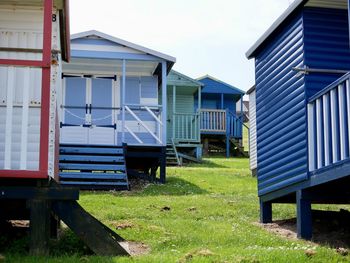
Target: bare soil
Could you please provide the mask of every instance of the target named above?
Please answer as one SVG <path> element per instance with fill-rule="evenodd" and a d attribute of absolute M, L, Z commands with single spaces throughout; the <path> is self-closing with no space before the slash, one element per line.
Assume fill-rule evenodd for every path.
<path fill-rule="evenodd" d="M 335 211 L 330 211 L 314 210 L 312 214 L 313 228 L 313 235 L 312 242 L 316 244 L 324 245 L 339 250 L 339 253 L 346 253 L 350 248 L 350 212 L 345 210 Z M 272 223 L 268 224 L 258 224 L 267 230 L 271 232 L 279 235 L 289 239 L 297 239 L 296 218 L 290 218 L 292 219 L 281 220 L 277 220 Z"/>

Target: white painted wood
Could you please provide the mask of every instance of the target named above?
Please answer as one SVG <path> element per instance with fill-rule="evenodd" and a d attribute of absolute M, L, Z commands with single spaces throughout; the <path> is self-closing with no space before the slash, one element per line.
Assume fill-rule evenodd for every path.
<path fill-rule="evenodd" d="M 147 110 L 147 111 L 155 120 L 159 125 L 163 126 L 163 124 L 161 120 L 152 112 L 148 106 L 143 107 Z"/>
<path fill-rule="evenodd" d="M 346 117 L 344 109 L 346 109 L 345 104 L 345 100 L 344 102 L 345 97 L 344 86 L 345 85 L 341 84 L 338 87 L 338 94 L 339 118 L 340 138 L 340 160 L 344 160 L 346 157 L 346 149 L 347 145 L 345 144 L 346 140 Z"/>
<path fill-rule="evenodd" d="M 315 159 L 316 157 L 314 153 L 315 153 L 315 145 L 314 134 L 315 130 L 314 123 L 314 103 L 309 103 L 307 107 L 308 117 L 308 146 L 309 166 L 309 170 L 310 172 L 315 170 L 316 169 L 315 164 Z"/>
<path fill-rule="evenodd" d="M 322 119 L 321 103 L 321 99 L 317 99 L 316 102 L 316 137 L 317 161 L 317 169 L 321 168 L 323 165 L 323 151 L 322 147 L 323 143 L 322 130 L 323 130 Z"/>
<path fill-rule="evenodd" d="M 125 108 L 139 123 L 139 124 L 143 126 L 150 135 L 157 141 L 161 144 L 162 144 L 162 142 L 149 128 L 133 111 L 127 106 L 125 104 Z"/>
<path fill-rule="evenodd" d="M 122 143 L 125 143 L 125 101 L 126 95 L 125 97 L 126 87 L 126 61 L 125 58 L 122 62 L 122 98 L 122 134 Z"/>
<path fill-rule="evenodd" d="M 330 92 L 331 108 L 331 117 L 332 137 L 332 155 L 333 163 L 339 161 L 338 148 L 339 147 L 338 142 L 338 136 L 337 117 L 338 119 L 337 112 L 337 91 L 336 89 L 332 89 Z"/>
<path fill-rule="evenodd" d="M 161 84 L 162 92 L 162 107 L 161 116 L 163 125 L 162 128 L 161 140 L 156 140 L 161 144 L 163 144 L 163 146 L 166 146 L 167 136 L 167 63 L 164 61 L 162 61 L 161 64 L 161 72 L 162 80 Z"/>
<path fill-rule="evenodd" d="M 63 143 L 85 144 L 88 144 L 88 129 L 84 127 L 72 127 L 66 126 L 68 127 L 64 127 L 61 129 L 60 138 L 60 142 Z"/>
<path fill-rule="evenodd" d="M 6 109 L 5 138 L 5 153 L 4 168 L 7 169 L 11 169 L 11 160 L 12 154 L 11 150 L 12 142 L 12 128 L 13 106 L 13 95 L 15 76 L 15 68 L 13 67 L 8 67 L 8 72 L 7 93 L 7 105 Z"/>
<path fill-rule="evenodd" d="M 324 139 L 323 145 L 324 143 L 324 148 L 325 166 L 327 166 L 331 164 L 330 156 L 331 154 L 331 149 L 329 145 L 329 143 L 331 139 L 330 135 L 331 133 L 329 125 L 328 125 L 330 117 L 329 98 L 329 93 L 326 94 L 322 96 L 323 102 L 323 113 L 324 135 L 323 139 Z"/>
<path fill-rule="evenodd" d="M 28 129 L 29 107 L 29 96 L 30 88 L 29 81 L 30 77 L 29 73 L 30 68 L 26 68 L 25 70 L 25 74 L 23 80 L 23 98 L 22 117 L 21 138 L 21 146 L 20 165 L 20 169 L 24 171 L 27 167 L 27 155 L 28 133 Z"/>
<path fill-rule="evenodd" d="M 88 144 L 108 145 L 116 145 L 115 140 L 115 129 L 107 127 L 93 127 L 89 128 L 84 128 L 88 130 Z"/>

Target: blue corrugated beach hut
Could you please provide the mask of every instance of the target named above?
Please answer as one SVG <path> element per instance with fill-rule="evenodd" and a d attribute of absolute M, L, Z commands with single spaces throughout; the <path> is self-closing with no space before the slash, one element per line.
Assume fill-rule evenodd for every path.
<path fill-rule="evenodd" d="M 349 75 L 350 66 L 348 4 L 348 0 L 296 0 L 253 46 L 246 54 L 249 59 L 255 58 L 256 92 L 257 160 L 258 191 L 261 204 L 261 221 L 266 223 L 272 220 L 272 203 L 297 203 L 298 237 L 311 238 L 312 233 L 311 222 L 311 203 L 346 203 L 350 201 L 349 187 L 350 163 L 349 147 L 350 128 L 349 124 L 350 108 L 350 98 Z"/>
<path fill-rule="evenodd" d="M 243 117 L 236 114 L 236 105 L 239 100 L 241 100 L 245 92 L 233 86 L 206 74 L 206 76 L 196 79 L 204 84 L 201 94 L 201 98 L 196 100 L 196 105 L 201 104 L 201 137 L 203 144 L 203 150 L 207 155 L 209 148 L 209 144 L 216 145 L 215 149 L 223 143 L 224 143 L 227 157 L 230 156 L 231 143 L 235 145 L 239 145 L 239 141 L 242 139 Z"/>

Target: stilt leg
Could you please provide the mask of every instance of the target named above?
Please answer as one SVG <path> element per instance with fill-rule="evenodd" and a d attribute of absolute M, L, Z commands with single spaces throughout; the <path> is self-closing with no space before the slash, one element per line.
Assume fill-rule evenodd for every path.
<path fill-rule="evenodd" d="M 226 136 L 226 158 L 229 158 L 230 156 L 230 145 L 229 136 Z"/>
<path fill-rule="evenodd" d="M 260 200 L 260 222 L 263 223 L 271 223 L 272 221 L 272 203 L 270 202 L 264 202 Z"/>
<path fill-rule="evenodd" d="M 163 147 L 162 150 L 160 165 L 160 183 L 165 183 L 166 181 L 166 147 Z"/>
<path fill-rule="evenodd" d="M 297 234 L 298 238 L 309 240 L 312 238 L 312 224 L 311 201 L 303 198 L 303 190 L 299 190 L 301 191 L 297 191 L 296 196 L 297 219 Z"/>
<path fill-rule="evenodd" d="M 30 216 L 30 253 L 33 255 L 47 255 L 49 251 L 48 242 L 49 244 L 50 230 L 50 208 L 48 200 L 29 200 Z"/>

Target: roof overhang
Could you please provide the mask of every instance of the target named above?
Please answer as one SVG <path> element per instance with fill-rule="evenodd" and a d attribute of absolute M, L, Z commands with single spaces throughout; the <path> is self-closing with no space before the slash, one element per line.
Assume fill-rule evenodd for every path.
<path fill-rule="evenodd" d="M 166 61 L 167 65 L 167 72 L 168 74 L 176 61 L 176 58 L 165 54 L 133 43 L 122 39 L 118 38 L 112 36 L 96 30 L 89 30 L 91 31 L 87 31 L 71 35 L 71 40 L 82 38 L 90 36 L 96 36 L 101 38 L 106 39 L 119 45 L 134 49 L 141 52 L 147 54 L 145 55 L 150 55 L 160 59 L 161 60 Z M 160 71 L 160 67 L 159 69 L 156 69 L 156 71 Z"/>
<path fill-rule="evenodd" d="M 250 59 L 256 56 L 256 54 L 270 37 L 292 16 L 305 6 L 316 7 L 329 8 L 344 9 L 348 8 L 348 0 L 295 0 L 287 9 L 270 27 L 255 43 L 246 53 L 246 58 Z"/>
<path fill-rule="evenodd" d="M 256 87 L 255 85 L 253 86 L 249 89 L 246 91 L 247 96 L 248 95 L 255 91 Z"/>

